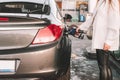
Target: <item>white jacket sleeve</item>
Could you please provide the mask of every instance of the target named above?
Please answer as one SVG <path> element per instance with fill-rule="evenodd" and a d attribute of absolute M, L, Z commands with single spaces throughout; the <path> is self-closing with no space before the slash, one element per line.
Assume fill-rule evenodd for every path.
<path fill-rule="evenodd" d="M 103 2 L 103 0 L 101 0 L 97 3 L 96 1 L 96 5 L 97 5 L 94 9 L 92 16 L 79 26 L 80 29 L 86 31 L 91 27 L 93 27 L 90 25 L 92 25 L 95 15 L 96 17 L 97 11 L 99 7 Z"/>
<path fill-rule="evenodd" d="M 87 31 L 92 24 L 93 18 L 93 16 L 91 16 L 91 17 L 79 26 L 80 30 L 82 30 Z"/>

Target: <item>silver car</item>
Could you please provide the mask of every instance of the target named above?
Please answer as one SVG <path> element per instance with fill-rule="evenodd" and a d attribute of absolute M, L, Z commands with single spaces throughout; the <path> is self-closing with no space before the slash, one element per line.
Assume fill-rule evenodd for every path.
<path fill-rule="evenodd" d="M 12 78 L 33 77 L 49 77 L 53 76 L 54 77 L 66 74 L 66 73 L 70 66 L 71 46 L 71 41 L 68 36 L 63 19 L 59 10 L 56 5 L 55 1 L 53 0 L 0 0 L 0 79 L 3 78 Z"/>

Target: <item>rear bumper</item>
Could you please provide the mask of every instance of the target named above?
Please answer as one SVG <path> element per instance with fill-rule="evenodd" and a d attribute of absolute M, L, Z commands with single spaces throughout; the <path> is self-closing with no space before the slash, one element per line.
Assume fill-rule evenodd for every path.
<path fill-rule="evenodd" d="M 19 78 L 20 79 L 29 78 L 41 78 L 39 79 L 44 78 L 54 77 L 52 78 L 57 77 L 56 72 L 55 70 L 54 72 L 40 73 L 33 73 L 29 74 L 31 73 L 23 74 L 16 74 L 10 75 L 12 74 L 4 75 L 0 75 L 0 79 L 13 79 L 17 80 Z M 24 79 L 26 80 L 28 79 Z"/>
<path fill-rule="evenodd" d="M 0 78 L 17 77 L 39 77 L 43 76 L 56 75 L 56 72 L 61 68 L 63 67 L 60 67 L 61 65 L 64 65 L 61 61 L 60 63 L 60 60 L 57 59 L 61 59 L 60 58 L 59 54 L 66 54 L 64 53 L 59 53 L 57 46 L 57 45 L 54 46 L 50 47 L 46 49 L 41 50 L 37 50 L 33 51 L 35 50 L 29 52 L 25 51 L 27 52 L 22 52 L 11 54 L 4 54 L 0 55 L 0 60 L 5 59 L 18 59 L 20 63 L 19 62 L 18 68 L 17 68 L 15 73 L 13 74 L 8 74 L 0 73 Z M 60 65 L 59 67 L 58 65 L 58 64 Z"/>

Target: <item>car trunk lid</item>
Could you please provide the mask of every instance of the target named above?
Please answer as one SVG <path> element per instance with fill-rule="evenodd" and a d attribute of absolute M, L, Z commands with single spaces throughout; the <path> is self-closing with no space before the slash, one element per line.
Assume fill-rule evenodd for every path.
<path fill-rule="evenodd" d="M 50 24 L 49 20 L 45 19 L 41 19 L 26 17 L 0 17 L 0 50 L 11 49 L 24 48 L 30 45 L 31 44 L 39 29 L 43 28 L 49 24 Z"/>

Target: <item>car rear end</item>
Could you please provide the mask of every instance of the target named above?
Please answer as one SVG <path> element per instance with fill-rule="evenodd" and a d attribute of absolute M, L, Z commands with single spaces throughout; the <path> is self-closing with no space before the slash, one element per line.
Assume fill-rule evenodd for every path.
<path fill-rule="evenodd" d="M 39 11 L 32 10 L 30 9 L 26 16 L 22 16 L 20 15 L 16 16 L 10 15 L 15 11 L 16 11 L 15 15 L 18 11 L 19 13 L 19 7 L 21 10 L 21 5 L 23 9 L 25 6 L 26 5 L 22 2 L 2 2 L 1 4 L 0 2 L 1 11 L 2 13 L 6 13 L 8 10 L 8 13 L 5 15 L 0 15 L 0 59 L 0 78 L 10 78 L 29 77 L 38 77 L 52 75 L 56 75 L 57 72 L 66 66 L 65 60 L 59 60 L 67 58 L 67 56 L 63 57 L 62 55 L 66 53 L 64 52 L 63 54 L 62 49 L 63 48 L 60 43 L 61 43 L 63 38 L 64 32 L 64 27 L 60 24 L 53 24 L 50 19 L 43 17 L 38 18 L 30 16 L 31 12 L 33 14 L 38 14 L 38 13 L 43 15 L 45 14 L 49 15 L 51 13 L 47 12 L 49 13 L 36 9 Z M 27 3 L 29 2 L 25 3 L 28 4 L 26 7 L 30 7 L 31 5 L 32 4 L 35 8 L 35 6 L 40 7 L 39 4 L 35 3 L 37 4 Z M 5 7 L 7 10 L 4 10 Z M 41 5 L 44 6 L 44 5 L 45 4 Z M 45 8 L 46 9 L 50 7 Z M 25 10 L 26 9 L 22 10 L 25 11 Z"/>

